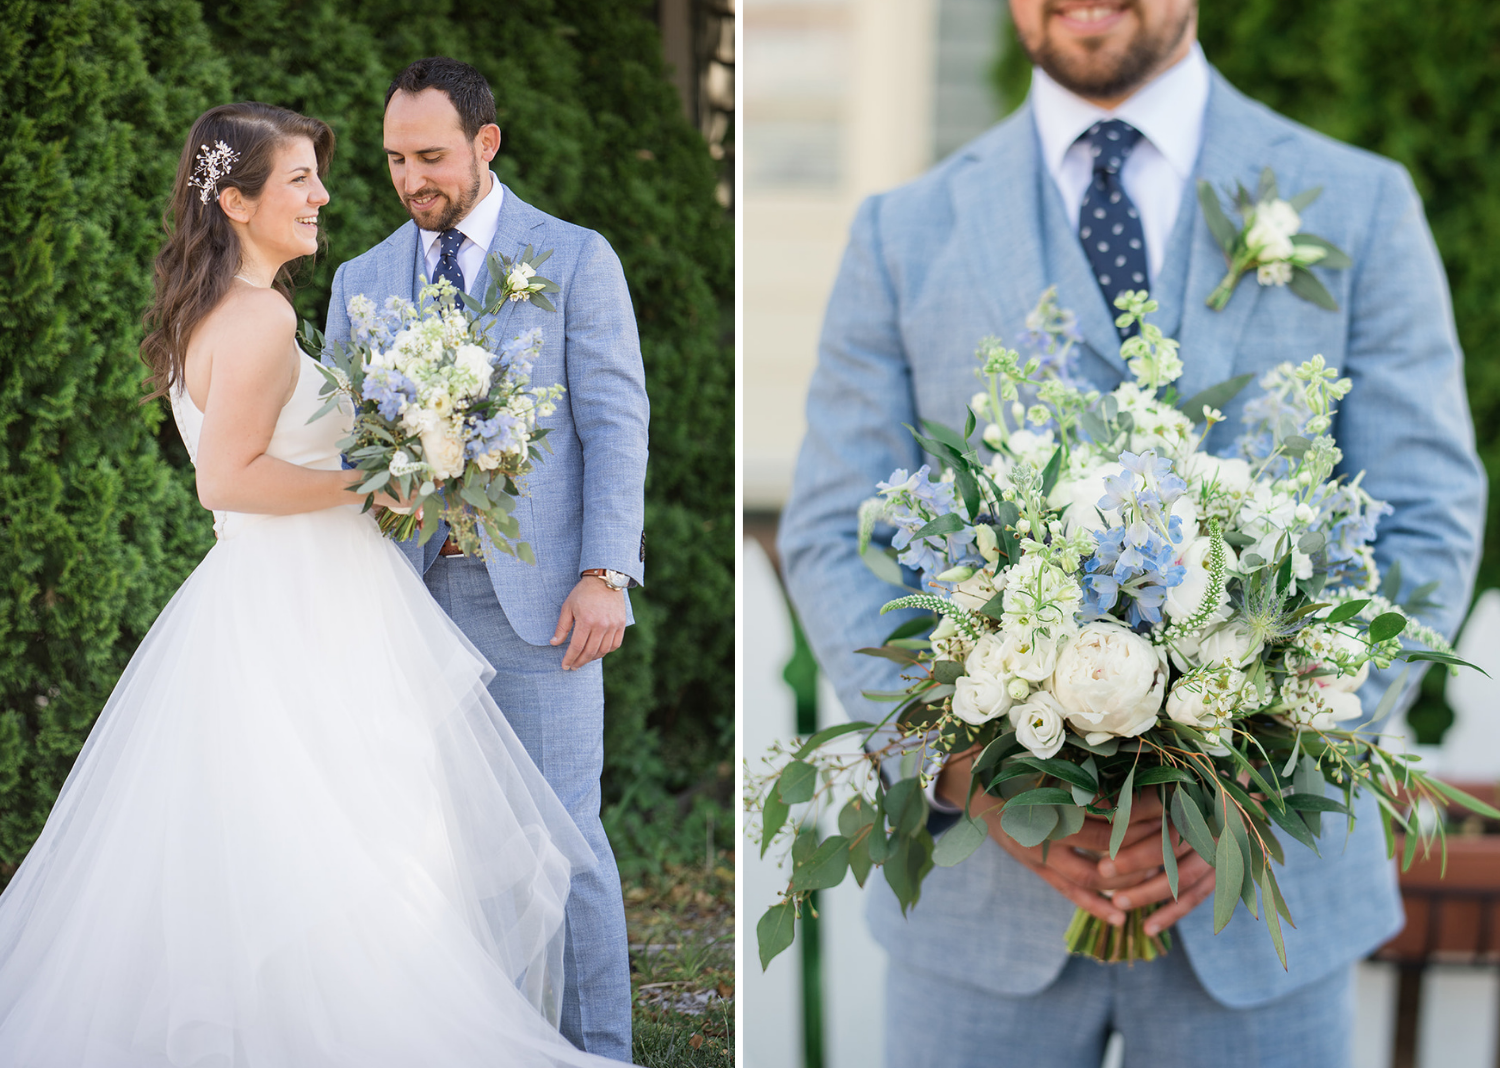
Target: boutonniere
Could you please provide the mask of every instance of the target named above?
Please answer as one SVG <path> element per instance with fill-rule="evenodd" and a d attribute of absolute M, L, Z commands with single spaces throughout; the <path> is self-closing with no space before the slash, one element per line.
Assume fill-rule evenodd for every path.
<path fill-rule="evenodd" d="M 1315 264 L 1332 269 L 1345 269 L 1353 265 L 1349 256 L 1324 238 L 1301 232 L 1301 212 L 1322 193 L 1319 186 L 1282 200 L 1273 171 L 1269 167 L 1263 171 L 1254 197 L 1238 182 L 1232 204 L 1241 216 L 1243 226 L 1237 230 L 1225 212 L 1213 187 L 1205 179 L 1198 182 L 1199 200 L 1210 231 L 1223 250 L 1228 264 L 1227 273 L 1205 302 L 1212 310 L 1221 311 L 1228 303 L 1241 276 L 1253 269 L 1261 286 L 1285 286 L 1301 298 L 1327 310 L 1338 310 L 1338 305 L 1325 286 L 1307 269 Z"/>
<path fill-rule="evenodd" d="M 529 244 L 518 257 L 512 258 L 497 253 L 488 256 L 491 279 L 491 293 L 486 295 L 485 305 L 494 304 L 497 296 L 502 301 L 528 301 L 547 311 L 556 311 L 555 306 L 542 294 L 560 292 L 559 286 L 537 273 L 538 269 L 552 254 L 552 249 L 537 254 Z"/>

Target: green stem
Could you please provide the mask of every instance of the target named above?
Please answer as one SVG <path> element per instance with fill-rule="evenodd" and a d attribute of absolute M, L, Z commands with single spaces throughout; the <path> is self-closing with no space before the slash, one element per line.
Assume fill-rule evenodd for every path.
<path fill-rule="evenodd" d="M 418 519 L 414 513 L 402 514 L 387 509 L 382 512 L 377 521 L 380 531 L 392 540 L 405 541 L 414 536 L 418 528 Z"/>
<path fill-rule="evenodd" d="M 1108 963 L 1151 961 L 1167 953 L 1172 945 L 1170 931 L 1148 936 L 1144 929 L 1146 918 L 1160 908 L 1159 903 L 1127 911 L 1125 923 L 1118 928 L 1106 923 L 1083 909 L 1078 909 L 1065 934 L 1065 944 L 1070 952 Z"/>
<path fill-rule="evenodd" d="M 1208 297 L 1206 303 L 1212 310 L 1221 311 L 1226 307 L 1232 296 L 1237 283 L 1244 270 L 1233 265 L 1218 285 Z"/>

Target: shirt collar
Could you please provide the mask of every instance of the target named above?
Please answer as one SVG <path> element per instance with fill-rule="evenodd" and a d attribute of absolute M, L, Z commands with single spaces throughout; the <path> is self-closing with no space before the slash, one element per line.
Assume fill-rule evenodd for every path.
<path fill-rule="evenodd" d="M 490 174 L 491 189 L 455 227 L 467 238 L 483 249 L 488 250 L 494 241 L 503 200 L 504 189 L 492 170 Z M 430 254 L 433 244 L 441 237 L 441 232 L 419 229 L 424 256 Z"/>
<path fill-rule="evenodd" d="M 1100 119 L 1119 118 L 1142 132 L 1184 181 L 1191 175 L 1201 143 L 1203 122 L 1210 89 L 1209 67 L 1199 44 L 1195 41 L 1188 55 L 1123 102 L 1111 113 L 1067 90 L 1038 67 L 1033 70 L 1031 97 L 1034 118 L 1046 165 L 1055 177 L 1061 170 L 1064 157 L 1076 140 Z"/>

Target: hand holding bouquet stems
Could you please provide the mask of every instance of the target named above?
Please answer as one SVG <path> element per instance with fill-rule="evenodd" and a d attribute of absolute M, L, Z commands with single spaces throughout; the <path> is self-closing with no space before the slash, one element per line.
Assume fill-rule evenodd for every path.
<path fill-rule="evenodd" d="M 562 385 L 532 386 L 530 373 L 542 347 L 541 330 L 533 329 L 498 345 L 489 336 L 495 315 L 507 301 L 530 301 L 547 310 L 555 310 L 543 294 L 559 288 L 535 272 L 548 255 L 533 256 L 530 247 L 516 260 L 490 256 L 491 285 L 483 303 L 458 291 L 447 281 L 423 285 L 416 304 L 393 296 L 380 313 L 363 294 L 348 301 L 353 340 L 328 346 L 310 323 L 304 331 L 311 348 L 325 352 L 323 395 L 329 399 L 313 418 L 320 418 L 347 397 L 355 403 L 353 429 L 339 445 L 364 478 L 353 488 L 371 507 L 380 491 L 389 491 L 409 508 L 388 507 L 378 516 L 381 530 L 398 541 L 418 535 L 423 543 L 446 521 L 453 539 L 466 555 L 480 554 L 488 547 L 535 563 L 530 546 L 518 540 L 519 526 L 512 513 L 524 477 L 541 458 L 548 429 L 537 425 L 537 419 L 551 414 L 564 391 Z"/>
<path fill-rule="evenodd" d="M 1415 618 L 1434 589 L 1420 586 L 1402 604 L 1399 566 L 1381 576 L 1372 548 L 1377 520 L 1391 509 L 1361 489 L 1363 475 L 1334 475 L 1342 455 L 1330 433 L 1336 406 L 1352 386 L 1318 356 L 1264 373 L 1230 457 L 1204 452 L 1203 442 L 1249 374 L 1180 400 L 1173 384 L 1183 371 L 1176 344 L 1146 318 L 1157 305 L 1140 291 L 1120 295 L 1118 325 L 1141 327 L 1120 349 L 1132 378 L 1105 394 L 1077 381 L 1072 365 L 1073 320 L 1049 290 L 1029 319 L 1028 354 L 986 340 L 979 349 L 981 381 L 962 432 L 925 420 L 913 434 L 941 469 L 896 470 L 859 513 L 858 549 L 876 574 L 899 586 L 915 571 L 922 585 L 885 606 L 906 616 L 880 646 L 859 651 L 899 664 L 905 687 L 865 695 L 894 708 L 880 723 L 848 723 L 772 749 L 766 771 L 747 775 L 747 805 L 763 853 L 779 843 L 791 859 L 789 886 L 756 928 L 763 964 L 787 946 L 806 894 L 879 867 L 904 909 L 915 905 L 932 866 L 958 864 L 990 837 L 1080 907 L 1065 937 L 1070 950 L 1107 961 L 1149 959 L 1170 948 L 1169 926 L 1211 893 L 1216 932 L 1242 904 L 1265 924 L 1284 965 L 1281 920 L 1292 921 L 1274 871 L 1291 848 L 1317 849 L 1325 816 L 1352 817 L 1355 796 L 1373 794 L 1389 844 L 1404 830 L 1407 862 L 1444 830 L 1418 826 L 1414 805 L 1444 797 L 1494 819 L 1500 812 L 1415 769 L 1411 757 L 1382 748 L 1362 726 L 1366 713 L 1356 692 L 1372 670 L 1403 660 L 1464 667 L 1444 638 Z M 934 838 L 923 788 L 943 769 L 938 792 L 963 812 Z M 1367 720 L 1382 720 L 1404 689 L 1404 670 Z M 837 835 L 819 831 L 820 815 L 837 810 Z M 879 525 L 895 528 L 887 547 L 873 538 Z M 831 743 L 859 731 L 859 751 Z"/>

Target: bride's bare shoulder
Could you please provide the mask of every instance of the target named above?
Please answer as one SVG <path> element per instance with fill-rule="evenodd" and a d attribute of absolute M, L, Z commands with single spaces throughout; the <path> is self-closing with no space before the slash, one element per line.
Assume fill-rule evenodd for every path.
<path fill-rule="evenodd" d="M 203 407 L 213 380 L 225 376 L 262 385 L 284 384 L 289 396 L 298 369 L 295 343 L 296 313 L 287 299 L 276 290 L 236 284 L 220 303 L 203 318 L 194 330 L 187 349 L 184 370 L 188 391 L 195 404 Z"/>

